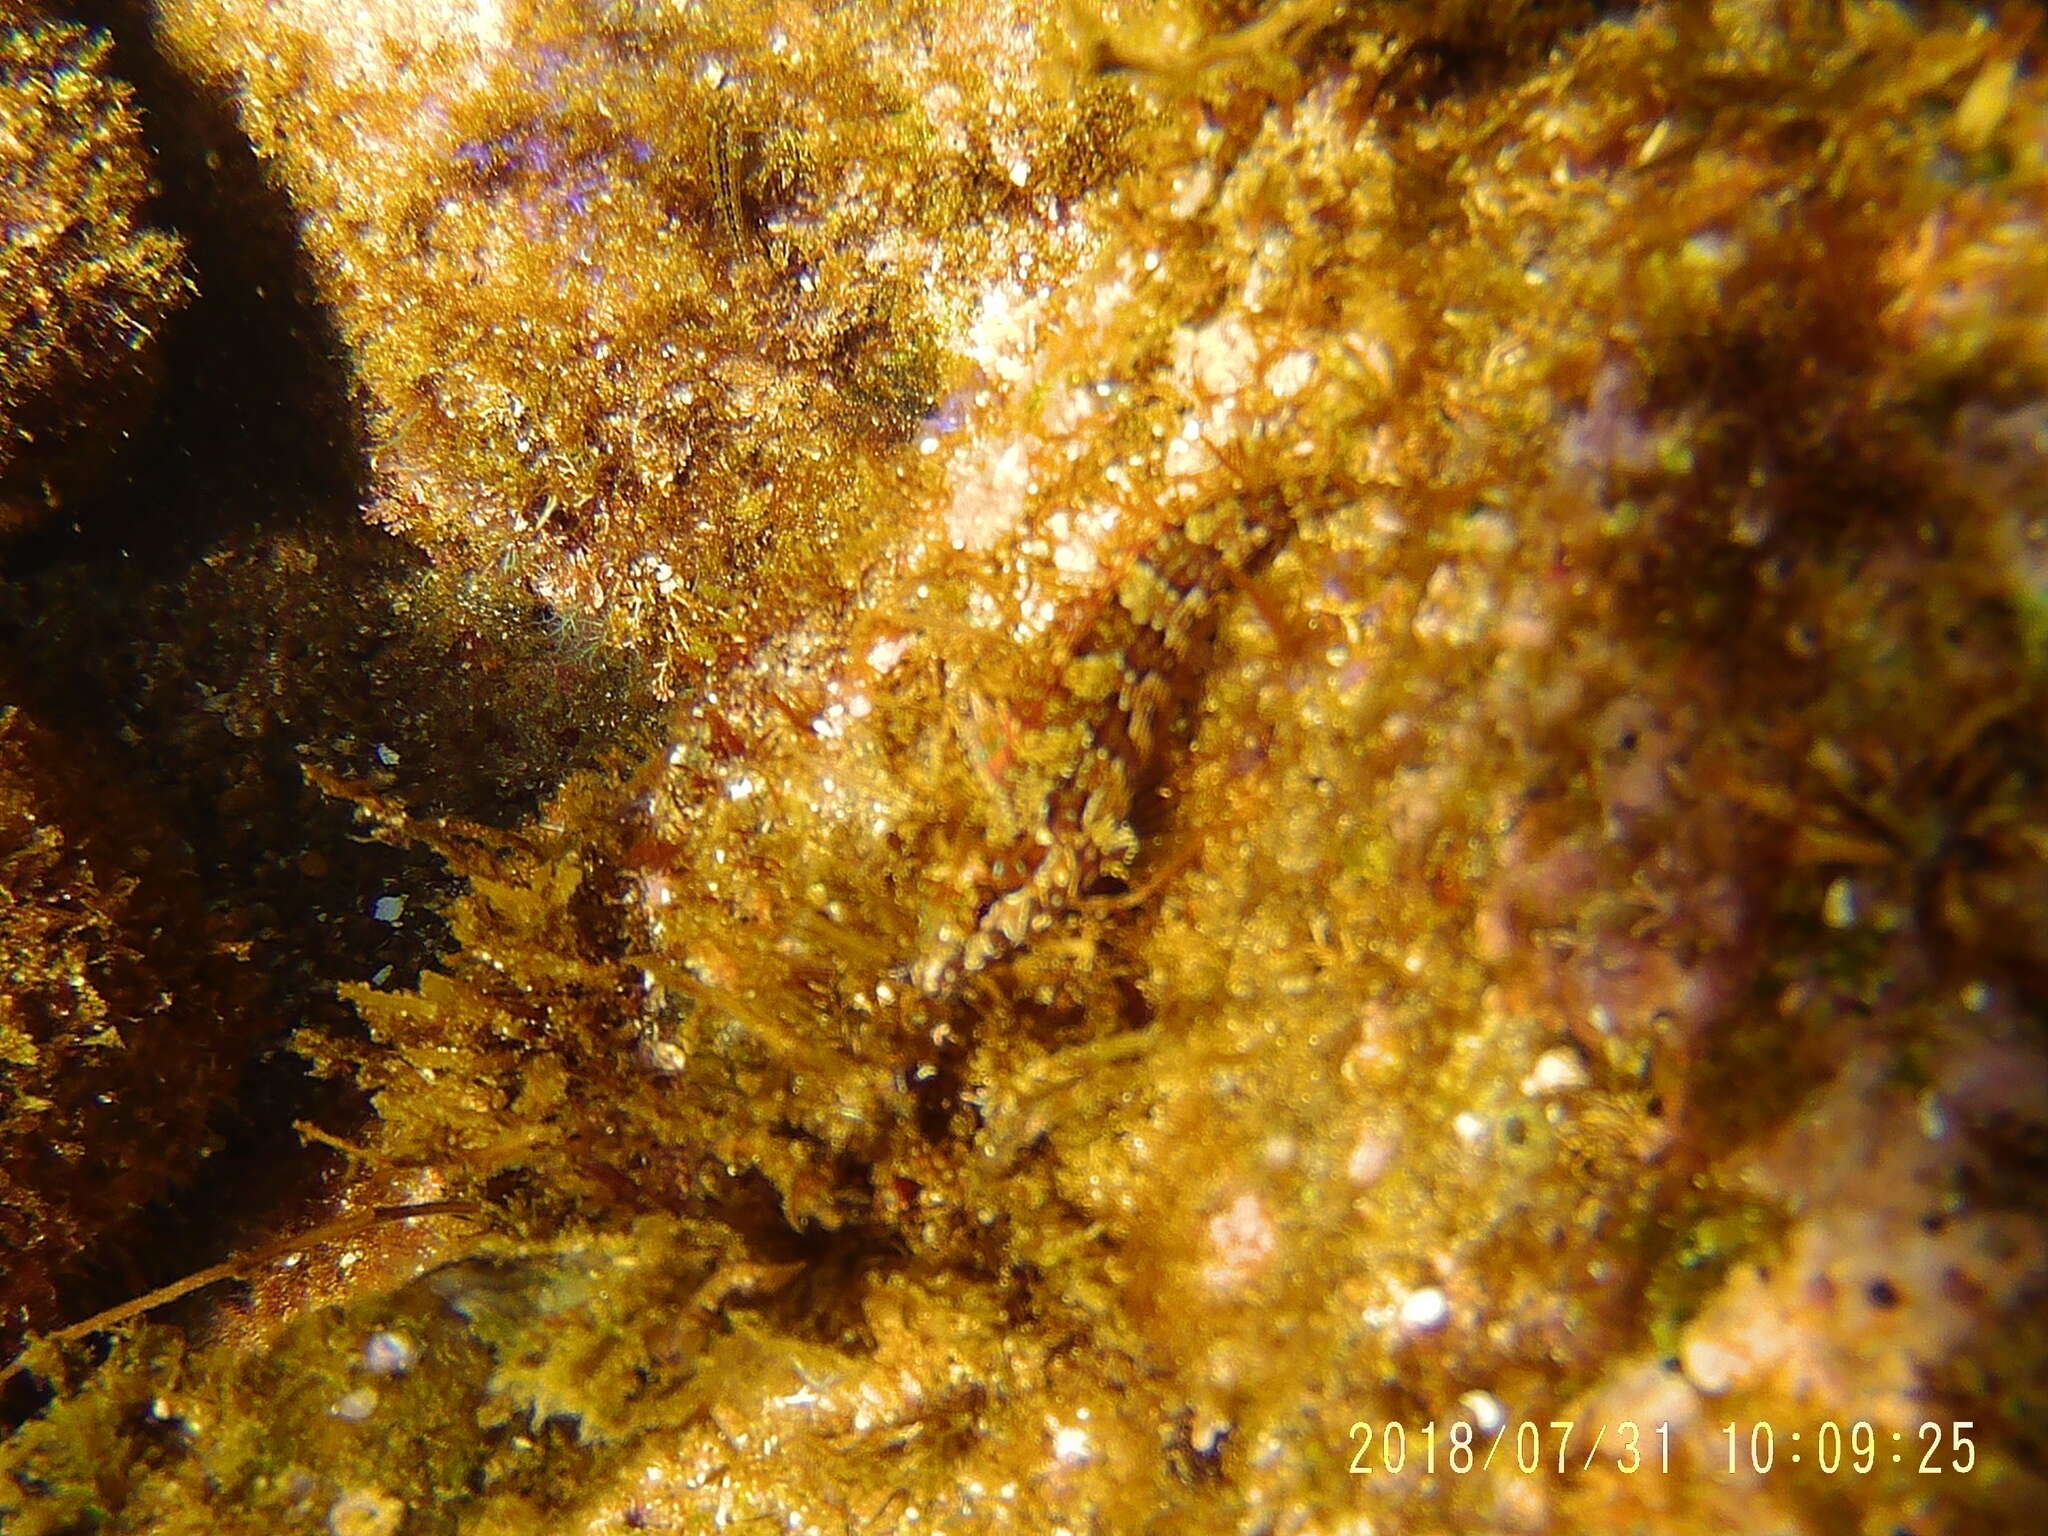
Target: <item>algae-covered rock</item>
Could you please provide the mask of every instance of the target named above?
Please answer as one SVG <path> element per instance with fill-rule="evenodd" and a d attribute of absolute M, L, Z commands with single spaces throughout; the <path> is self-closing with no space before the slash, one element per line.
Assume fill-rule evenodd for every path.
<path fill-rule="evenodd" d="M 1036 86 L 1053 35 L 997 12 L 969 19 L 919 4 L 881 13 L 654 6 L 364 7 L 340 30 L 322 8 L 195 0 L 166 7 L 177 54 L 238 97 L 250 136 L 289 192 L 369 406 L 380 520 L 471 568 L 502 568 L 594 638 L 638 648 L 665 691 L 831 593 L 839 559 L 900 495 L 919 421 L 968 380 L 958 352 L 982 288 L 999 273 L 1019 284 L 1068 238 L 1071 205 L 1114 168 L 1130 95 L 1107 81 L 1055 99 Z"/>
<path fill-rule="evenodd" d="M 537 817 L 493 835 L 334 781 L 377 834 L 441 848 L 468 886 L 447 913 L 452 946 L 414 985 L 353 987 L 365 1030 L 305 1029 L 298 1048 L 372 1097 L 330 1231 L 181 1344 L 153 1328 L 19 1432 L 0 1512 L 58 1509 L 99 1529 L 2007 1530 L 2043 1494 L 2048 812 L 2038 659 L 2048 108 L 2024 26 L 1881 7 L 1653 7 L 1563 31 L 1518 6 L 1002 17 L 999 38 L 948 14 L 856 58 L 835 20 L 536 12 L 532 50 L 494 12 L 369 13 L 378 49 L 315 33 L 312 9 L 179 8 L 179 48 L 245 91 L 250 130 L 310 216 L 309 235 L 372 401 L 385 500 L 445 562 L 495 566 L 509 545 L 442 535 L 510 486 L 556 497 L 521 544 L 548 582 L 609 560 L 687 503 L 708 526 L 614 638 L 646 648 L 679 693 L 654 748 L 574 776 Z M 774 316 L 794 338 L 765 365 L 797 395 L 738 426 L 734 379 L 712 370 L 706 479 L 604 482 L 611 530 L 556 524 L 569 484 L 502 434 L 636 453 L 549 381 L 592 364 L 559 295 L 640 326 L 655 278 L 722 284 L 710 335 Z M 945 396 L 888 403 L 808 348 L 907 251 L 934 275 L 915 333 Z M 429 427 L 395 413 L 398 353 L 370 333 L 480 315 L 519 291 L 530 330 L 500 317 L 472 379 L 522 380 L 502 420 L 434 393 Z M 1014 122 L 1025 190 L 1073 144 L 1062 101 L 1123 103 L 1050 208 L 995 186 L 966 216 L 1001 117 Z M 757 515 L 713 490 L 748 460 L 820 522 L 785 524 L 758 565 L 721 544 Z M 459 281 L 434 264 L 487 234 L 485 212 L 531 242 Z M 618 400 L 672 386 L 660 348 L 615 354 Z M 832 248 L 837 288 L 803 288 L 804 252 Z M 496 146 L 458 188 L 448 145 Z M 675 161 L 659 133 L 710 134 L 700 160 Z M 442 188 L 393 248 L 390 210 Z M 925 87 L 901 100 L 885 83 L 921 58 Z"/>
<path fill-rule="evenodd" d="M 157 339 L 165 322 L 191 295 L 178 238 L 146 222 L 152 174 L 127 88 L 105 72 L 109 40 L 10 0 L 0 7 L 0 246 L 0 533 L 38 520 L 65 498 L 101 480 L 107 458 L 147 408 L 156 379 Z"/>

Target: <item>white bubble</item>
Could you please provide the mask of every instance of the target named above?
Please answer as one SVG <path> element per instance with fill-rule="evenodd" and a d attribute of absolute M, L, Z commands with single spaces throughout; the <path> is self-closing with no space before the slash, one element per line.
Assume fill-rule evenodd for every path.
<path fill-rule="evenodd" d="M 408 1370 L 417 1358 L 417 1350 L 414 1344 L 404 1336 L 388 1331 L 379 1331 L 366 1339 L 362 1352 L 362 1367 L 373 1376 L 397 1376 Z"/>
<path fill-rule="evenodd" d="M 1407 1294 L 1399 1304 L 1398 1315 L 1402 1330 L 1412 1333 L 1434 1332 L 1444 1326 L 1450 1319 L 1449 1302 L 1443 1291 L 1435 1287 L 1423 1287 Z"/>

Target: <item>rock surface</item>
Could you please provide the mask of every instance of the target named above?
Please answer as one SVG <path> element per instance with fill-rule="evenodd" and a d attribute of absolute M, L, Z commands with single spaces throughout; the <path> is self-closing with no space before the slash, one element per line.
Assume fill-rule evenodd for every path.
<path fill-rule="evenodd" d="M 546 603 L 556 644 L 669 700 L 651 731 L 586 692 L 509 730 L 562 781 L 536 814 L 479 825 L 474 747 L 407 782 L 321 773 L 375 836 L 435 850 L 460 877 L 439 958 L 346 990 L 362 1026 L 314 1019 L 294 1048 L 370 1103 L 319 1133 L 349 1150 L 306 1214 L 335 1236 L 256 1263 L 206 1320 L 138 1322 L 100 1363 L 40 1352 L 64 1388 L 0 1450 L 0 1511 L 23 1530 L 587 1531 L 714 1528 L 1316 1532 L 2005 1530 L 2043 1495 L 2048 807 L 2040 560 L 2048 507 L 2048 107 L 2031 20 L 1874 7 L 1656 6 L 1606 17 L 1289 2 L 1258 13 L 903 9 L 888 42 L 806 9 L 177 2 L 164 9 L 167 57 L 226 100 L 292 209 L 359 391 L 368 516 L 432 553 L 407 612 L 466 611 L 481 654 L 517 659 L 519 604 Z M 246 676 L 339 678 L 343 629 L 306 625 L 311 663 Z M 400 761 L 469 716 L 426 688 Z M 563 709 L 606 739 L 566 761 L 532 745 Z M 391 889 L 372 910 L 406 922 L 432 889 Z"/>

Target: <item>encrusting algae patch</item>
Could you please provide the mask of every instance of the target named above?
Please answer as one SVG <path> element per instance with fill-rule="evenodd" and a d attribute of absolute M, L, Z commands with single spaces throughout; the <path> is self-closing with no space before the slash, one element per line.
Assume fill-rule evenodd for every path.
<path fill-rule="evenodd" d="M 226 99 L 291 207 L 361 403 L 369 514 L 509 614 L 526 598 L 667 701 L 652 742 L 621 723 L 534 815 L 496 830 L 316 763 L 369 837 L 432 849 L 462 879 L 438 962 L 344 990 L 362 1025 L 299 1027 L 292 1047 L 369 1106 L 308 1133 L 347 1155 L 289 1255 L 250 1239 L 216 1308 L 29 1355 L 55 1394 L 0 1450 L 0 1515 L 12 1531 L 1206 1530 L 1240 1532 L 2009 1530 L 2042 1489 L 2047 847 L 2041 619 L 2048 481 L 2048 125 L 2036 13 L 1725 3 L 1590 14 L 1415 6 L 1062 10 L 167 4 L 161 46 Z"/>

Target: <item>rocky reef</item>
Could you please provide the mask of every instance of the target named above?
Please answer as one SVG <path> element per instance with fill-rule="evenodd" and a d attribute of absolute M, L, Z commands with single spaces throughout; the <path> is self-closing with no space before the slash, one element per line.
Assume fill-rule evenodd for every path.
<path fill-rule="evenodd" d="M 1209 1530 L 1239 1532 L 2007 1530 L 2042 1498 L 2048 1412 L 2048 739 L 2048 105 L 2036 12 L 1728 0 L 1619 9 L 1373 4 L 800 7 L 169 0 L 100 16 L 132 56 L 199 283 L 153 436 L 76 533 L 1 550 L 14 756 L 0 756 L 0 937 L 35 1015 L 3 1035 L 8 1219 L 38 1261 L 5 1291 L 20 1359 L 0 1486 L 9 1531 Z M 216 382 L 243 335 L 304 364 L 261 408 Z M 195 421 L 240 423 L 251 472 L 223 502 L 191 450 Z M 75 1105 L 69 1172 L 38 1174 L 29 1106 Z M 140 572 L 107 539 L 205 501 Z M 126 792 L 55 784 L 93 743 L 125 764 Z M 149 1125 L 214 1135 L 205 1166 L 155 1157 Z M 217 234 L 229 211 L 270 232 L 237 255 Z"/>

